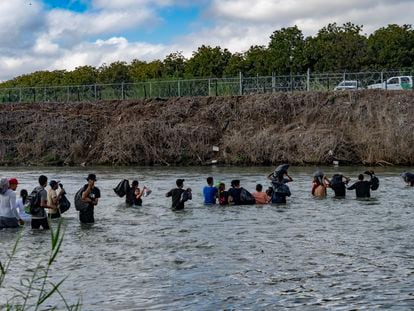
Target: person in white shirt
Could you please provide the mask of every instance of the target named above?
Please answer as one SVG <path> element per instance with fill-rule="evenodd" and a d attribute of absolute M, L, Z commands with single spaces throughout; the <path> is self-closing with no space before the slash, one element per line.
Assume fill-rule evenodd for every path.
<path fill-rule="evenodd" d="M 22 189 L 20 192 L 20 198 L 17 199 L 16 203 L 16 207 L 18 211 L 20 218 L 26 223 L 30 223 L 31 221 L 31 215 L 25 212 L 25 206 L 29 204 L 28 193 L 29 192 L 25 189 Z"/>
<path fill-rule="evenodd" d="M 13 178 L 8 181 L 9 187 L 3 194 L 0 194 L 0 229 L 7 228 L 15 228 L 20 226 L 18 225 L 23 225 L 24 221 L 20 217 L 17 211 L 16 206 L 16 195 L 14 191 L 17 189 L 18 182 L 16 178 Z"/>

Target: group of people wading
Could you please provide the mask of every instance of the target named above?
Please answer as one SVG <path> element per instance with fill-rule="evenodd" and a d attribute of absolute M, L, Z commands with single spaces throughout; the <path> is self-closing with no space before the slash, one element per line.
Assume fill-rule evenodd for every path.
<path fill-rule="evenodd" d="M 0 178 L 0 229 L 7 228 L 15 228 L 30 222 L 32 229 L 49 229 L 49 220 L 58 218 L 69 209 L 71 204 L 66 197 L 66 192 L 61 183 L 55 180 L 48 182 L 47 176 L 41 175 L 38 179 L 38 184 L 30 193 L 25 189 L 20 190 L 20 199 L 15 198 L 19 180 L 15 178 Z M 264 191 L 261 184 L 256 184 L 256 191 L 251 193 L 241 186 L 240 180 L 232 180 L 230 187 L 227 191 L 224 182 L 215 183 L 213 177 L 207 177 L 207 184 L 203 189 L 204 204 L 235 205 L 266 204 L 283 204 L 287 202 L 286 198 L 292 196 L 288 184 L 294 180 L 288 173 L 289 165 L 284 164 L 277 167 L 275 171 L 267 176 L 270 181 L 270 187 Z M 371 190 L 377 190 L 379 186 L 379 180 L 373 171 L 366 171 L 358 176 L 358 181 L 348 187 L 350 178 L 341 174 L 334 174 L 330 179 L 321 171 L 314 172 L 311 194 L 316 198 L 323 198 L 327 196 L 327 189 L 331 188 L 337 198 L 345 197 L 347 190 L 356 190 L 356 198 L 369 198 Z M 79 221 L 85 224 L 94 223 L 94 209 L 101 195 L 100 190 L 95 185 L 97 178 L 95 174 L 89 174 L 86 178 L 86 183 L 76 193 L 74 199 L 75 207 L 79 214 Z M 113 189 L 119 197 L 125 197 L 126 204 L 130 206 L 142 206 L 142 198 L 148 196 L 152 191 L 147 187 L 139 188 L 139 182 L 134 179 L 130 185 L 128 180 L 124 179 Z M 184 179 L 176 179 L 176 186 L 164 195 L 171 198 L 172 202 L 171 206 L 173 210 L 183 210 L 185 202 L 192 199 L 192 188 L 184 188 Z M 401 176 L 408 185 L 414 187 L 414 174 L 405 172 Z"/>
<path fill-rule="evenodd" d="M 66 196 L 66 192 L 62 185 L 59 181 L 51 180 L 48 184 L 48 179 L 44 174 L 38 177 L 38 184 L 29 195 L 26 189 L 20 190 L 20 198 L 16 200 L 16 192 L 18 185 L 18 181 L 15 177 L 10 179 L 4 178 L 0 178 L 0 229 L 18 227 L 27 223 L 31 223 L 32 229 L 49 229 L 49 219 L 53 219 L 60 218 L 62 214 L 70 208 L 70 203 Z M 94 206 L 96 206 L 100 197 L 100 190 L 95 186 L 96 178 L 96 174 L 89 174 L 86 179 L 87 183 L 81 187 L 75 196 L 75 204 L 76 208 L 79 212 L 79 219 L 81 223 L 94 223 Z M 49 189 L 46 188 L 49 183 Z"/>

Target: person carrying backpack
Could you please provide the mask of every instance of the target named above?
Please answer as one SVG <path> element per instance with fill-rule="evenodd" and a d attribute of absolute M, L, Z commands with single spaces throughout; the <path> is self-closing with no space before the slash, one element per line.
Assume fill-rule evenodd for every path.
<path fill-rule="evenodd" d="M 32 216 L 31 227 L 33 229 L 40 229 L 41 226 L 45 230 L 50 229 L 45 209 L 53 209 L 47 203 L 47 191 L 44 189 L 47 185 L 48 178 L 44 175 L 40 175 L 38 181 L 40 186 L 35 187 L 32 192 L 30 196 L 30 212 Z"/>
<path fill-rule="evenodd" d="M 86 224 L 95 222 L 94 217 L 94 207 L 98 204 L 98 200 L 101 196 L 100 191 L 95 185 L 97 179 L 95 174 L 89 174 L 86 179 L 88 183 L 84 185 L 81 192 L 81 198 L 83 202 L 87 204 L 87 208 L 79 210 L 79 216 L 80 222 Z"/>
<path fill-rule="evenodd" d="M 192 198 L 191 190 L 192 189 L 188 188 L 185 190 L 183 189 L 184 185 L 184 179 L 178 179 L 177 178 L 176 183 L 177 188 L 172 189 L 168 192 L 166 193 L 166 197 L 172 197 L 172 206 L 171 206 L 173 210 L 183 210 L 184 208 L 184 204 L 187 200 L 191 200 Z"/>
<path fill-rule="evenodd" d="M 370 190 L 377 190 L 379 186 L 379 182 L 378 177 L 376 177 L 373 171 L 367 171 L 364 173 L 370 176 L 370 181 L 364 180 L 364 175 L 362 174 L 361 173 L 358 177 L 358 181 L 354 183 L 354 184 L 347 188 L 349 190 L 356 190 L 356 197 L 359 198 L 369 198 L 371 197 Z"/>

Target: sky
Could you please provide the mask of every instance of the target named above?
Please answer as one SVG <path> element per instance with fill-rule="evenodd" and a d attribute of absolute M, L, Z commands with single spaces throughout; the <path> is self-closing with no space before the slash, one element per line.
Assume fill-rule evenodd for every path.
<path fill-rule="evenodd" d="M 243 52 L 253 45 L 267 45 L 271 34 L 276 30 L 296 25 L 302 30 L 305 36 L 315 35 L 320 28 L 334 22 L 341 24 L 349 22 L 364 26 L 363 33 L 368 35 L 377 29 L 394 23 L 400 25 L 413 23 L 414 0 L 342 0 L 338 1 L 334 0 L 0 0 L 0 81 L 4 81 L 20 75 L 40 70 L 72 70 L 79 66 L 88 65 L 96 67 L 116 61 L 124 61 L 129 63 L 134 59 L 149 61 L 156 59 L 163 59 L 170 53 L 181 52 L 188 58 L 202 45 L 219 46 L 234 52 Z"/>

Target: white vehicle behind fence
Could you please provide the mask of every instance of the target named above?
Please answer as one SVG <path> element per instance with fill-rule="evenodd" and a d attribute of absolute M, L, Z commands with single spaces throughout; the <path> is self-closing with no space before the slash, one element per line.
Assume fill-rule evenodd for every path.
<path fill-rule="evenodd" d="M 369 85 L 366 87 L 369 89 L 377 89 L 398 90 L 408 90 L 413 88 L 413 81 L 411 76 L 395 76 L 397 77 L 392 77 L 390 78 L 386 81 L 382 83 L 375 84 Z"/>
<path fill-rule="evenodd" d="M 353 80 L 345 80 L 341 82 L 333 89 L 336 90 L 352 90 L 361 89 L 361 86 L 359 81 Z"/>

